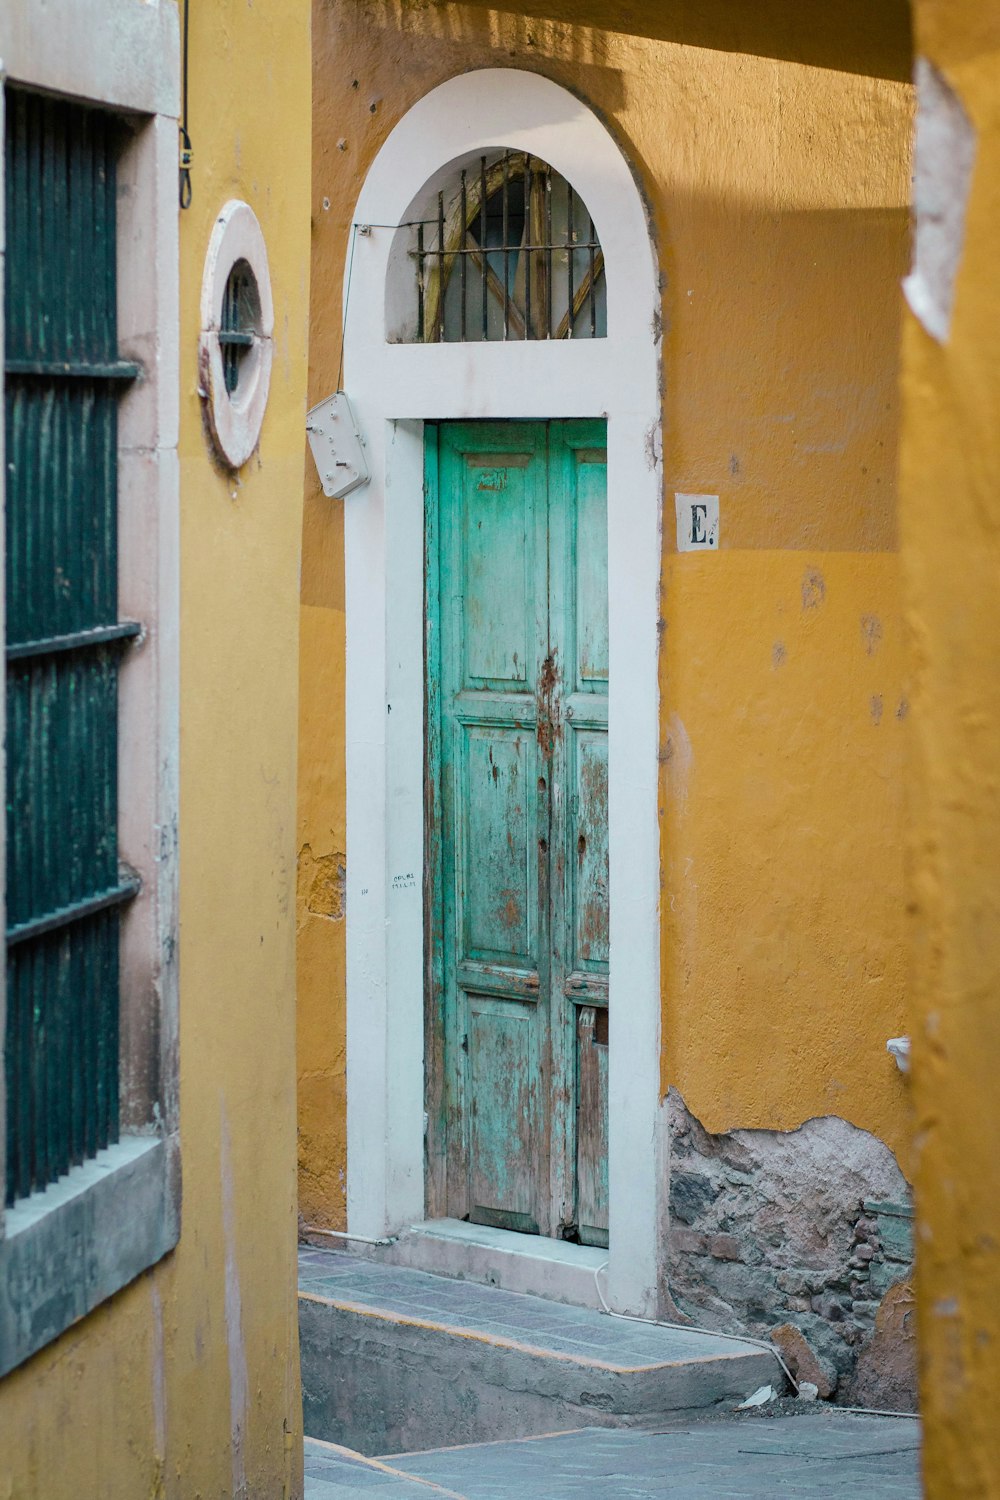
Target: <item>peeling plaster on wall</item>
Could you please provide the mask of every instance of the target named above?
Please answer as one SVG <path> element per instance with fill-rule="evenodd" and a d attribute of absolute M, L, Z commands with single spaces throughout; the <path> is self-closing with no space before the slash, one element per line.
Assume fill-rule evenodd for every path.
<path fill-rule="evenodd" d="M 676 712 L 671 712 L 668 717 L 661 759 L 668 768 L 666 775 L 669 794 L 678 811 L 683 811 L 686 807 L 693 761 L 691 742 L 684 724 Z"/>
<path fill-rule="evenodd" d="M 937 68 L 924 57 L 917 57 L 915 69 L 917 105 L 914 192 L 915 235 L 913 269 L 902 285 L 911 309 L 929 334 L 942 343 L 948 338 L 955 293 L 955 285 L 965 239 L 966 208 L 971 185 L 976 146 L 976 134 L 961 103 Z"/>
<path fill-rule="evenodd" d="M 220 1154 L 222 1217 L 225 1252 L 224 1267 L 225 1283 L 224 1300 L 230 1391 L 232 1482 L 233 1500 L 243 1500 L 247 1493 L 245 1467 L 244 1444 L 248 1406 L 248 1379 L 243 1332 L 241 1292 L 237 1255 L 237 1239 L 234 1207 L 231 1141 L 224 1100 L 221 1104 Z"/>
<path fill-rule="evenodd" d="M 305 909 L 311 914 L 337 921 L 343 920 L 345 913 L 346 875 L 346 855 L 340 851 L 314 856 L 311 845 L 307 843 L 300 849 L 298 859 L 298 877 L 300 898 L 304 897 Z"/>
<path fill-rule="evenodd" d="M 812 1119 L 794 1131 L 740 1130 L 713 1136 L 688 1112 L 679 1093 L 671 1088 L 668 1098 L 671 1185 L 668 1247 L 669 1289 L 680 1311 L 705 1326 L 762 1337 L 781 1324 L 793 1323 L 804 1335 L 842 1399 L 852 1399 L 859 1362 L 866 1397 L 884 1406 L 915 1405 L 912 1318 L 880 1313 L 888 1294 L 894 1302 L 907 1295 L 913 1260 L 906 1218 L 865 1212 L 864 1203 L 909 1205 L 909 1189 L 891 1151 L 878 1138 L 833 1115 Z"/>

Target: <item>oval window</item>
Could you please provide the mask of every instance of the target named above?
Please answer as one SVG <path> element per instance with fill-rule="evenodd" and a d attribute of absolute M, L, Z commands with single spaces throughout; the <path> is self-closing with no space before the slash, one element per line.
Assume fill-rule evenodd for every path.
<path fill-rule="evenodd" d="M 267 257 L 259 222 L 248 204 L 232 199 L 218 216 L 209 245 L 202 290 L 202 329 L 199 345 L 200 388 L 217 452 L 228 467 L 239 468 L 247 461 L 258 444 L 267 400 L 272 359 L 273 310 Z"/>

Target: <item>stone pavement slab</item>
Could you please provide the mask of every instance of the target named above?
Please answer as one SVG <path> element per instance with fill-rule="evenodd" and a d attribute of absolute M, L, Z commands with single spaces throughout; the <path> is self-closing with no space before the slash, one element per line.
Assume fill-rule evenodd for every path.
<path fill-rule="evenodd" d="M 708 1419 L 654 1431 L 594 1429 L 369 1460 L 307 1439 L 305 1500 L 346 1500 L 356 1495 L 368 1500 L 527 1500 L 738 1500 L 771 1500 L 863 1494 L 867 1500 L 919 1500 L 919 1423 L 914 1419 L 856 1417 L 832 1409 L 796 1417 Z"/>
<path fill-rule="evenodd" d="M 380 1460 L 368 1459 L 340 1446 L 305 1438 L 305 1500 L 383 1500 L 457 1500 L 461 1499 L 435 1483 L 405 1474 Z"/>
<path fill-rule="evenodd" d="M 859 1492 L 869 1500 L 919 1500 L 919 1425 L 915 1420 L 856 1416 L 820 1410 L 808 1416 L 753 1420 L 715 1419 L 657 1431 L 591 1429 L 561 1435 L 409 1455 L 385 1460 L 400 1471 L 438 1483 L 469 1500 L 508 1500 L 514 1496 L 553 1500 L 677 1500 L 772 1499 L 776 1497 L 831 1497 Z"/>
<path fill-rule="evenodd" d="M 848 1415 L 831 1409 L 794 1417 L 713 1418 L 652 1431 L 593 1428 L 560 1434 L 429 1451 L 370 1460 L 326 1444 L 306 1440 L 306 1500 L 435 1500 L 597 1500 L 764 1500 L 829 1497 L 858 1493 L 868 1500 L 920 1500 L 919 1423 L 915 1420 Z"/>

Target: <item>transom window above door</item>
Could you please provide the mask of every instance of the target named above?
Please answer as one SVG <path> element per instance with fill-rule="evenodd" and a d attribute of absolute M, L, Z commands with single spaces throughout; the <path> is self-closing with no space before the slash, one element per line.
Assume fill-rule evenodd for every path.
<path fill-rule="evenodd" d="M 520 152 L 505 151 L 480 157 L 458 169 L 431 202 L 432 213 L 410 227 L 415 231 L 410 245 L 416 318 L 409 317 L 410 342 L 465 342 L 606 337 L 607 325 L 606 282 L 602 249 L 586 205 L 565 178 L 539 158 Z"/>

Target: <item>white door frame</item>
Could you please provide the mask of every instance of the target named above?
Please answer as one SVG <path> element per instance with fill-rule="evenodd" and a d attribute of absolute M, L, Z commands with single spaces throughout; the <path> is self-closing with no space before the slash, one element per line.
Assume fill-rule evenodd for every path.
<path fill-rule="evenodd" d="M 348 1228 L 365 1237 L 392 1234 L 424 1216 L 424 597 L 423 420 L 608 418 L 610 695 L 609 758 L 610 939 L 609 1155 L 610 1223 L 608 1297 L 615 1308 L 647 1315 L 655 1311 L 668 1170 L 660 1089 L 658 734 L 658 629 L 662 508 L 659 298 L 657 265 L 640 193 L 622 153 L 603 125 L 577 98 L 538 74 L 487 69 L 453 78 L 430 92 L 397 124 L 373 163 L 357 203 L 345 284 L 345 385 L 367 444 L 372 481 L 346 498 L 347 1026 Z M 588 207 L 605 254 L 609 336 L 599 340 L 424 345 L 386 342 L 401 248 L 398 227 L 418 213 L 449 162 L 502 147 L 535 153 L 568 179 Z"/>

